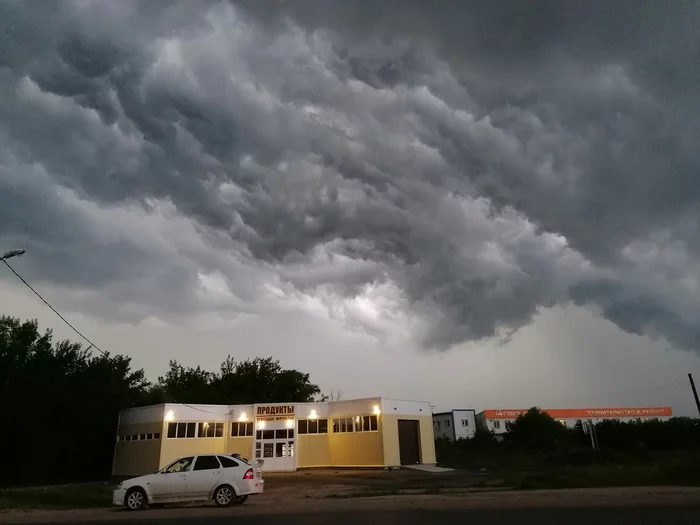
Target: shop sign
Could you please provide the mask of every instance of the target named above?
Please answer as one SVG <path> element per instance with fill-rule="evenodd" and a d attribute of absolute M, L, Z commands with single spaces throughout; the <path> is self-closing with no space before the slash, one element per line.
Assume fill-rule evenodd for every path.
<path fill-rule="evenodd" d="M 269 405 L 265 406 L 258 406 L 256 409 L 256 421 L 281 421 L 294 419 L 294 405 Z"/>

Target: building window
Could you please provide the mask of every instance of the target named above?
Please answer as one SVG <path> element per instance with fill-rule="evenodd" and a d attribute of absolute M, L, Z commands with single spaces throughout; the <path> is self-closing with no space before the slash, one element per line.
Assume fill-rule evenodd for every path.
<path fill-rule="evenodd" d="M 440 421 L 436 421 L 436 425 L 439 430 L 440 428 Z"/>
<path fill-rule="evenodd" d="M 197 429 L 197 423 L 193 422 L 172 422 L 168 424 L 167 438 L 195 438 Z"/>
<path fill-rule="evenodd" d="M 361 432 L 378 431 L 378 419 L 376 415 L 372 415 L 370 416 L 363 416 L 334 418 L 333 421 L 333 432 L 336 433 Z"/>
<path fill-rule="evenodd" d="M 253 436 L 253 422 L 231 422 L 231 437 L 246 437 Z"/>
<path fill-rule="evenodd" d="M 198 437 L 202 438 L 223 437 L 223 422 L 211 423 L 203 422 L 205 423 L 199 423 L 198 428 Z"/>
<path fill-rule="evenodd" d="M 297 428 L 298 434 L 328 434 L 328 419 L 313 419 L 311 420 L 298 420 Z"/>
<path fill-rule="evenodd" d="M 500 429 L 501 427 L 501 422 L 499 420 L 495 420 L 494 422 L 493 420 L 493 428 L 496 429 Z"/>
<path fill-rule="evenodd" d="M 469 427 L 469 421 L 466 419 L 462 419 L 461 422 L 462 427 Z"/>
<path fill-rule="evenodd" d="M 450 425 L 450 420 L 446 420 L 445 423 L 447 428 L 448 428 L 452 425 Z"/>
<path fill-rule="evenodd" d="M 117 440 L 120 442 L 133 441 L 160 439 L 160 433 L 150 433 L 148 434 L 138 434 L 126 435 L 118 436 Z"/>
<path fill-rule="evenodd" d="M 376 415 L 372 415 L 370 416 L 365 416 L 359 417 L 355 419 L 355 430 L 358 432 L 378 431 L 378 419 Z"/>
<path fill-rule="evenodd" d="M 353 417 L 345 417 L 341 418 L 333 418 L 333 433 L 342 433 L 353 432 L 354 430 Z"/>
<path fill-rule="evenodd" d="M 294 430 L 292 429 L 278 429 L 276 430 L 275 431 L 275 439 L 293 439 L 294 435 Z"/>

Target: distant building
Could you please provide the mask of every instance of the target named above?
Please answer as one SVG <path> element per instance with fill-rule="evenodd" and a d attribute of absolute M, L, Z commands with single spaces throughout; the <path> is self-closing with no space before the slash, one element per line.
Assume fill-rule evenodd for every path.
<path fill-rule="evenodd" d="M 633 421 L 638 419 L 645 420 L 652 419 L 667 420 L 673 417 L 673 411 L 671 407 L 644 407 L 640 408 L 593 408 L 571 409 L 541 409 L 567 427 L 572 428 L 577 424 L 586 421 L 595 424 L 607 420 Z M 507 431 L 506 424 L 514 422 L 519 415 L 526 413 L 528 409 L 487 409 L 476 415 L 476 427 L 482 430 L 492 431 L 496 434 L 502 434 Z"/>
<path fill-rule="evenodd" d="M 469 409 L 455 409 L 448 412 L 433 413 L 433 431 L 436 438 L 442 437 L 453 441 L 470 438 L 474 436 L 476 431 L 476 423 L 475 410 Z"/>

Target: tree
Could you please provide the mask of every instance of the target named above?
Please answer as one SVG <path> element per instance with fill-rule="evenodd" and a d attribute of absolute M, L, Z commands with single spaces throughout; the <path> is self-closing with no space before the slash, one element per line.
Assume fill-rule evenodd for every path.
<path fill-rule="evenodd" d="M 158 397 L 157 392 L 165 402 L 175 402 L 179 401 L 191 403 L 214 404 L 218 402 L 217 395 L 214 386 L 216 375 L 202 369 L 199 365 L 195 368 L 185 368 L 172 359 L 169 363 L 169 370 L 165 375 L 158 378 L 157 384 L 154 388 L 154 398 Z"/>
<path fill-rule="evenodd" d="M 79 344 L 64 340 L 54 344 L 51 330 L 40 335 L 36 320 L 23 322 L 3 315 L 0 319 L 0 419 L 4 431 L 0 433 L 0 450 L 9 451 L 0 470 L 0 485 L 94 480 L 109 478 L 119 410 L 142 403 L 149 386 L 142 370 L 132 370 L 129 357 L 93 356 Z"/>
<path fill-rule="evenodd" d="M 318 386 L 310 382 L 309 374 L 294 370 L 283 369 L 279 361 L 269 357 L 248 359 L 238 362 L 229 355 L 221 365 L 218 373 L 207 372 L 199 368 L 187 368 L 180 365 L 175 361 L 170 361 L 170 369 L 165 376 L 159 377 L 155 390 L 161 392 L 163 400 L 170 402 L 228 404 L 242 404 L 284 402 L 310 402 L 320 391 Z"/>
<path fill-rule="evenodd" d="M 122 355 L 94 355 L 79 344 L 66 341 L 54 342 L 51 330 L 40 334 L 37 322 L 2 316 L 0 321 L 0 450 L 6 452 L 0 475 L 0 486 L 105 480 L 110 477 L 119 411 L 130 407 L 168 402 L 231 404 L 251 404 L 257 402 L 310 402 L 320 391 L 318 386 L 310 382 L 309 375 L 293 369 L 283 369 L 278 361 L 270 357 L 236 361 L 229 356 L 216 373 L 180 365 L 170 360 L 168 371 L 153 385 L 146 380 L 143 370 L 132 370 L 130 358 Z"/>
<path fill-rule="evenodd" d="M 566 427 L 538 408 L 534 407 L 529 409 L 526 413 L 520 415 L 514 422 L 507 425 L 508 432 L 505 438 L 511 443 L 528 449 L 547 450 L 552 450 L 561 447 L 570 441 L 570 434 Z"/>

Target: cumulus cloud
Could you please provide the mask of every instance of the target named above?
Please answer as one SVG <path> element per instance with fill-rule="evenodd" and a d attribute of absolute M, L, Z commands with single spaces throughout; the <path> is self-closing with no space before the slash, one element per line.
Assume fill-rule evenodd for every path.
<path fill-rule="evenodd" d="M 443 350 L 463 341 L 507 335 L 529 323 L 540 309 L 573 302 L 590 306 L 626 331 L 664 338 L 681 348 L 697 349 L 700 343 L 700 305 L 697 298 L 700 203 L 700 116 L 690 94 L 700 77 L 687 46 L 699 38 L 688 18 L 693 3 L 670 6 L 659 19 L 652 3 L 605 2 L 605 6 L 532 2 L 517 7 L 493 1 L 488 8 L 427 6 L 425 2 L 353 2 L 283 2 L 274 13 L 259 2 L 111 2 L 75 0 L 44 5 L 37 2 L 0 2 L 0 29 L 7 35 L 0 61 L 0 241 L 8 246 L 23 245 L 36 254 L 27 268 L 30 277 L 73 289 L 84 308 L 135 322 L 150 316 L 185 316 L 200 312 L 261 313 L 274 308 L 301 308 L 383 337 L 398 338 Z"/>

